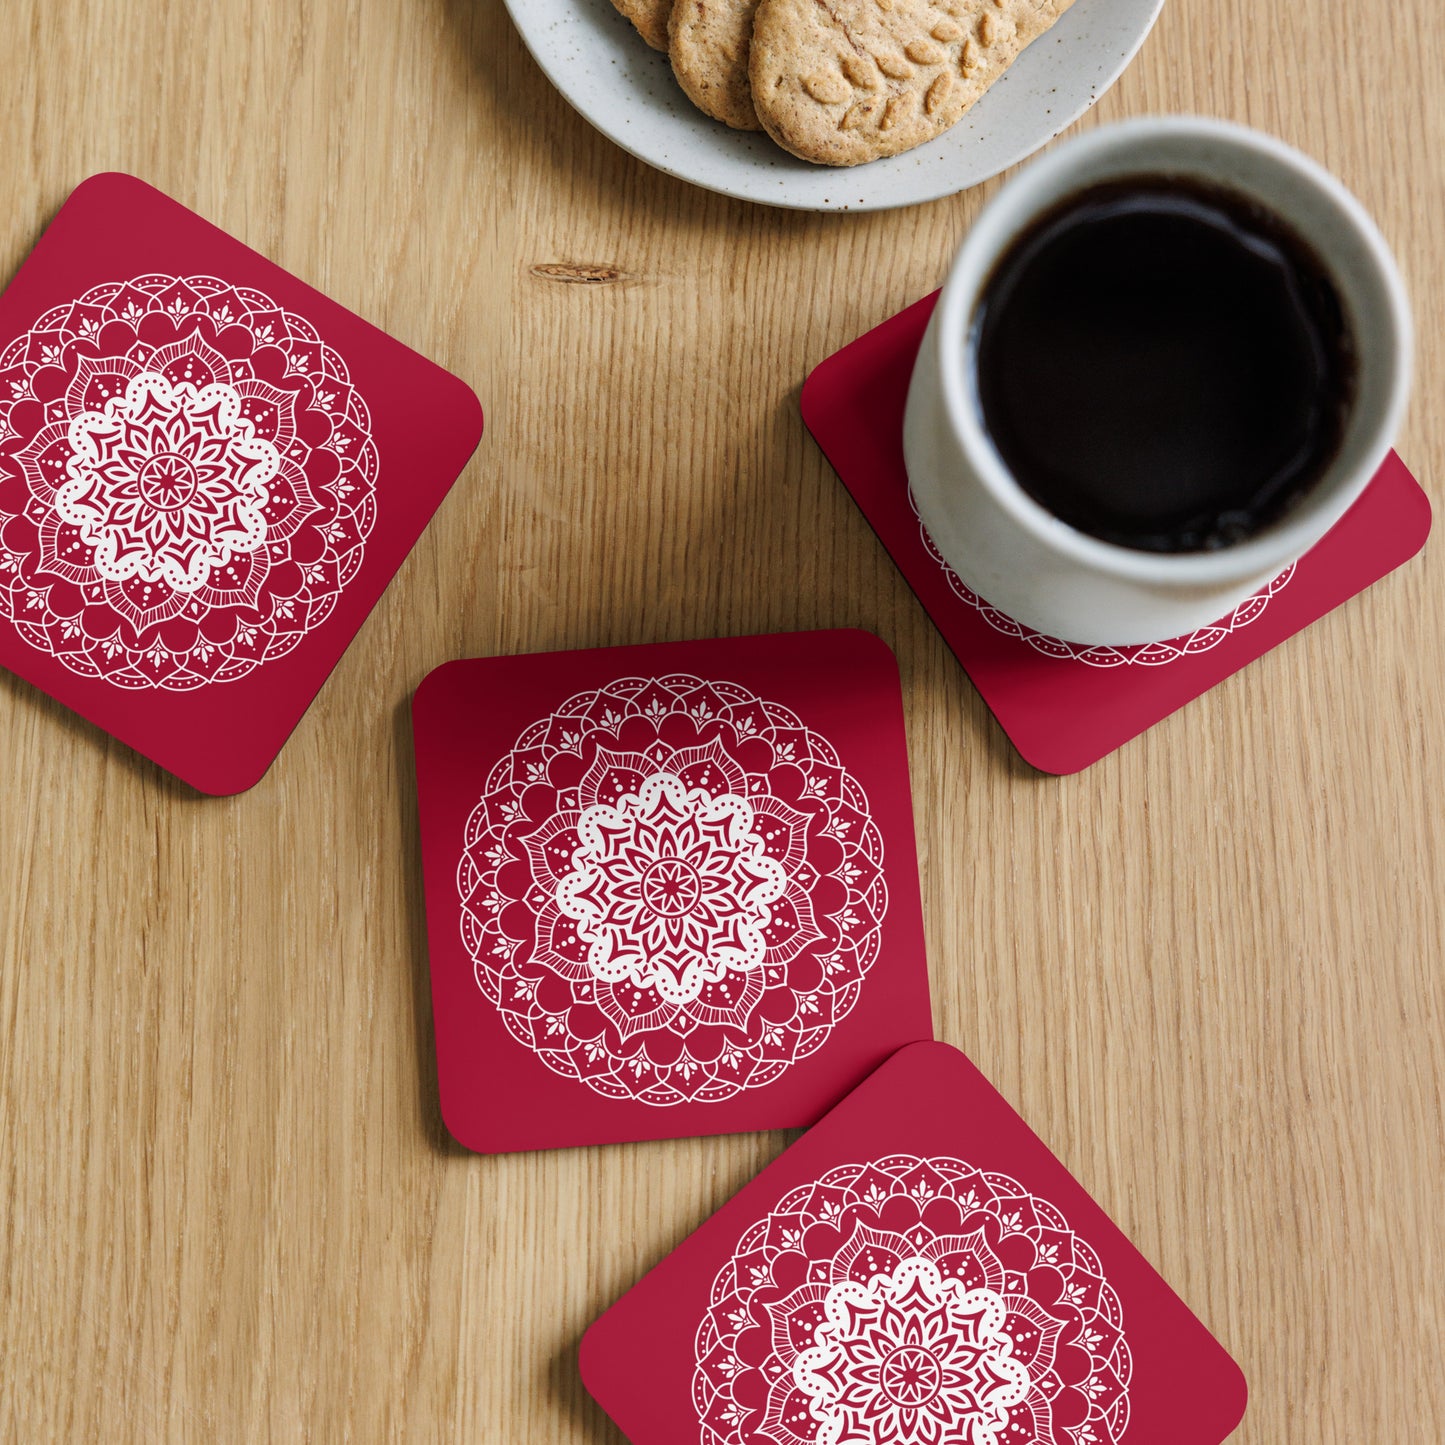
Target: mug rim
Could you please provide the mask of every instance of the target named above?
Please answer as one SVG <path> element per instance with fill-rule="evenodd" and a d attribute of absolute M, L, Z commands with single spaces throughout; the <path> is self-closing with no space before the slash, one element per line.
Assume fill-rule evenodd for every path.
<path fill-rule="evenodd" d="M 1014 477 L 986 431 L 971 377 L 972 360 L 969 339 L 975 306 L 998 259 L 1032 221 L 1070 194 L 1072 187 L 1057 184 L 1089 159 L 1143 149 L 1157 138 L 1202 139 L 1264 158 L 1291 172 L 1321 194 L 1366 253 L 1384 296 L 1383 319 L 1391 332 L 1384 350 L 1394 363 L 1388 394 L 1377 418 L 1366 425 L 1358 444 L 1370 476 L 1381 465 L 1402 423 L 1409 395 L 1413 360 L 1413 319 L 1404 283 L 1388 243 L 1360 201 L 1320 163 L 1274 136 L 1235 123 L 1202 116 L 1140 117 L 1106 125 L 1069 140 L 1010 179 L 985 207 L 962 243 L 940 297 L 935 341 L 943 401 L 953 430 L 984 488 L 1015 522 L 1044 545 L 1086 567 L 1120 579 L 1165 585 L 1220 585 L 1281 569 L 1307 551 L 1347 510 L 1369 478 L 1351 488 L 1351 474 L 1337 472 L 1338 458 L 1289 513 L 1246 541 L 1207 552 L 1150 552 L 1099 539 L 1062 520 L 1029 495 Z M 1167 171 L 1169 163 L 1140 154 L 1139 176 Z M 1333 256 L 1321 253 L 1326 266 L 1334 274 Z M 1292 225 L 1288 208 L 1274 207 Z"/>

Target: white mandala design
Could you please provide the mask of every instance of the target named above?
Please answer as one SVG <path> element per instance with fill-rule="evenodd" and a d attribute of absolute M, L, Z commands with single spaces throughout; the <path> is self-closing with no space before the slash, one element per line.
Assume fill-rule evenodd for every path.
<path fill-rule="evenodd" d="M 291 649 L 330 615 L 342 590 L 359 570 L 374 519 L 378 460 L 367 406 L 353 388 L 345 365 L 311 325 L 259 291 L 208 277 L 145 276 L 94 287 L 75 301 L 53 308 L 0 354 L 0 612 L 26 641 L 78 673 L 129 688 L 184 690 L 240 678 Z"/>
<path fill-rule="evenodd" d="M 556 1071 L 603 1094 L 659 1106 L 722 1100 L 769 1083 L 818 1048 L 853 1007 L 878 951 L 887 904 L 882 839 L 862 790 L 827 742 L 787 710 L 733 684 L 674 675 L 626 679 L 574 697 L 526 731 L 494 769 L 467 823 L 458 871 L 462 934 L 479 986 L 515 1036 Z"/>
<path fill-rule="evenodd" d="M 842 1166 L 788 1193 L 771 1212 L 746 1231 L 716 1278 L 695 1342 L 694 1400 L 704 1445 L 1118 1445 L 1128 1428 L 1132 1359 L 1124 1334 L 1121 1306 L 1092 1248 L 1074 1233 L 1060 1211 L 1005 1174 L 977 1170 L 960 1159 L 901 1156 Z"/>
<path fill-rule="evenodd" d="M 792 1366 L 793 1383 L 809 1398 L 818 1445 L 838 1445 L 841 1441 L 967 1442 L 971 1445 L 999 1445 L 1011 1408 L 1025 1400 L 1031 1385 L 1028 1369 L 1012 1358 L 1013 1341 L 1004 1328 L 1008 1308 L 1002 1296 L 986 1288 L 969 1289 L 958 1279 L 944 1279 L 934 1261 L 914 1255 L 864 1283 L 848 1278 L 831 1284 L 821 1303 L 822 1321 L 815 1329 L 812 1345 L 799 1353 Z"/>
<path fill-rule="evenodd" d="M 232 387 L 215 381 L 201 390 L 185 382 L 174 386 L 160 373 L 145 371 L 129 379 L 124 393 L 108 401 L 103 412 L 83 411 L 70 423 L 67 479 L 55 490 L 55 511 L 78 529 L 82 541 L 94 549 L 94 567 L 105 577 L 120 583 L 137 576 L 148 582 L 166 582 L 177 592 L 192 593 L 204 586 L 212 570 L 229 562 L 234 554 L 255 552 L 266 540 L 267 485 L 281 468 L 278 450 L 242 416 L 243 399 Z"/>
<path fill-rule="evenodd" d="M 1135 646 L 1088 645 L 1070 642 L 1027 627 L 974 593 L 945 559 L 919 517 L 920 537 L 930 558 L 940 567 L 953 594 L 978 612 L 994 630 L 1024 642 L 1043 655 L 1105 669 L 1129 666 L 1157 667 L 1213 650 L 1241 628 L 1258 620 L 1273 599 L 1293 578 L 1297 564 L 1292 564 L 1263 589 L 1246 600 L 1228 616 L 1181 638 Z M 910 487 L 909 504 L 918 518 L 917 506 Z"/>
<path fill-rule="evenodd" d="M 614 806 L 596 803 L 579 814 L 576 827 L 580 845 L 573 856 L 573 871 L 557 884 L 557 908 L 576 922 L 579 938 L 588 946 L 588 964 L 598 979 L 654 989 L 666 1002 L 682 1005 L 697 999 L 705 983 L 716 982 L 729 970 L 743 973 L 763 966 L 771 904 L 784 893 L 788 879 L 783 863 L 767 855 L 765 839 L 755 830 L 753 806 L 743 798 L 691 788 L 671 773 L 648 776 L 637 793 L 623 795 Z"/>

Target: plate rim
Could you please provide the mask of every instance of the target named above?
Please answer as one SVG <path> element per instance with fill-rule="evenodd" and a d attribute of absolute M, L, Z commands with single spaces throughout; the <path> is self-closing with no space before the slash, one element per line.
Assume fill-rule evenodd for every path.
<path fill-rule="evenodd" d="M 1010 148 L 994 168 L 962 185 L 943 180 L 916 194 L 878 196 L 850 202 L 817 201 L 759 194 L 743 185 L 701 178 L 695 173 L 644 153 L 618 130 L 602 122 L 579 98 L 540 51 L 527 20 L 528 0 L 502 0 L 510 20 L 531 57 L 551 85 L 576 112 L 610 142 L 650 168 L 714 194 L 779 210 L 819 214 L 867 214 L 927 204 L 972 190 L 1035 155 L 1096 106 L 1130 66 L 1154 30 L 1166 0 L 1145 0 L 1149 7 L 1147 18 L 1124 52 L 1106 66 L 1089 95 L 1044 135 Z M 819 167 L 843 177 L 864 167 Z M 575 6 L 578 0 L 561 0 Z M 640 35 L 636 43 L 645 47 Z"/>

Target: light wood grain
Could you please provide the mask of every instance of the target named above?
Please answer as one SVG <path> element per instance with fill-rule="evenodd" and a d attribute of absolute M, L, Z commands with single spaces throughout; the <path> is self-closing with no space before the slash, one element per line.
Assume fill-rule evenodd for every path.
<path fill-rule="evenodd" d="M 1022 767 L 798 421 L 797 386 L 813 363 L 932 287 L 990 187 L 913 211 L 859 218 L 783 215 L 719 199 L 647 170 L 598 136 L 547 86 L 494 0 L 88 0 L 8 0 L 0 9 L 0 275 L 9 276 L 71 186 L 101 168 L 133 170 L 472 382 L 489 410 L 484 445 L 267 778 L 234 801 L 201 800 L 23 684 L 0 680 L 0 1440 L 438 1440 L 605 1445 L 620 1438 L 578 1385 L 573 1352 L 584 1325 L 786 1144 L 778 1134 L 482 1160 L 448 1143 L 437 1110 L 406 700 L 428 669 L 455 656 L 848 624 L 875 629 L 898 650 L 904 679 L 937 1023 L 1013 1101 L 1242 1362 L 1254 1391 L 1244 1445 L 1445 1439 L 1441 945 L 1445 550 L 1434 551 L 1079 778 L 1051 781 Z M 1263 125 L 1336 169 L 1380 218 L 1412 281 L 1421 331 L 1419 394 L 1400 449 L 1431 489 L 1445 477 L 1445 11 L 1433 0 L 1344 8 L 1335 0 L 1172 0 L 1142 56 L 1084 125 L 1141 112 L 1197 110 Z M 581 263 L 618 276 L 571 285 L 555 269 Z"/>

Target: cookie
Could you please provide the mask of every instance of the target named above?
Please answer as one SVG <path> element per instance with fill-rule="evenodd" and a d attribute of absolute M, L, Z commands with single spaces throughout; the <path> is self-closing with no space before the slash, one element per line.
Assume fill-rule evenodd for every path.
<path fill-rule="evenodd" d="M 672 7 L 672 0 L 612 0 L 614 7 L 631 21 L 647 44 L 653 48 L 664 52 L 668 51 L 668 24 Z"/>
<path fill-rule="evenodd" d="M 827 0 L 759 0 L 750 53 L 750 80 L 755 108 L 765 130 L 783 147 L 803 159 L 823 164 L 850 166 L 903 152 L 932 139 L 955 124 L 1024 49 L 1058 19 L 1073 0 Z"/>
<path fill-rule="evenodd" d="M 669 55 L 676 78 L 691 101 L 706 114 L 738 130 L 758 131 L 762 128 L 752 101 L 749 77 L 749 50 L 758 0 L 675 0 L 669 28 Z"/>

